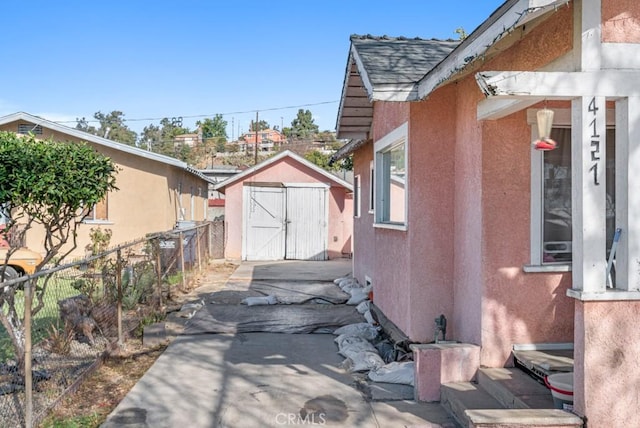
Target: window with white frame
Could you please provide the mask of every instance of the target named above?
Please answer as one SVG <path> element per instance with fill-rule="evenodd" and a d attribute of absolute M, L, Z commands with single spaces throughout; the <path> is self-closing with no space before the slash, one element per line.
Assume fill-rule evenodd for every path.
<path fill-rule="evenodd" d="M 406 122 L 376 142 L 374 146 L 375 154 L 375 181 L 376 185 L 375 200 L 375 214 L 376 226 L 394 228 L 405 229 L 407 222 L 407 138 L 408 126 Z"/>
<path fill-rule="evenodd" d="M 354 178 L 354 196 L 353 200 L 354 206 L 354 217 L 359 218 L 361 214 L 361 176 L 357 174 Z"/>
<path fill-rule="evenodd" d="M 571 180 L 571 131 L 569 115 L 560 113 L 560 121 L 555 122 L 550 137 L 559 144 L 553 151 L 538 151 L 532 148 L 531 213 L 531 265 L 554 265 L 570 263 L 572 259 L 572 226 L 571 195 L 572 191 Z M 615 227 L 615 129 L 609 125 L 606 136 L 605 162 L 606 168 L 606 219 L 607 251 L 611 248 Z M 533 123 L 532 139 L 537 140 L 537 129 Z"/>
<path fill-rule="evenodd" d="M 106 195 L 104 198 L 93 206 L 84 220 L 86 222 L 106 222 L 109 220 L 108 215 L 108 198 Z"/>

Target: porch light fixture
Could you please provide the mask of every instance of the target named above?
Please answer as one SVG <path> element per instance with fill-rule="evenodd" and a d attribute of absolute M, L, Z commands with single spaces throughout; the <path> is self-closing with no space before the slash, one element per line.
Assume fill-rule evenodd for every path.
<path fill-rule="evenodd" d="M 539 139 L 533 143 L 535 150 L 546 151 L 552 150 L 557 147 L 557 143 L 550 138 L 551 129 L 553 123 L 554 111 L 546 108 L 537 111 L 537 123 L 539 135 Z"/>

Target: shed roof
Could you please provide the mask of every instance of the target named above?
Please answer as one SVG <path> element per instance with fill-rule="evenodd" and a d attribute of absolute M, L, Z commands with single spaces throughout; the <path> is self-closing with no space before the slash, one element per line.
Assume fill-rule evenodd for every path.
<path fill-rule="evenodd" d="M 36 116 L 23 112 L 19 112 L 0 117 L 0 125 L 4 125 L 12 122 L 21 121 L 30 123 L 41 126 L 48 129 L 75 137 L 84 141 L 90 142 L 95 144 L 117 150 L 176 167 L 184 170 L 210 183 L 215 183 L 215 182 L 190 165 L 178 159 L 138 148 L 101 137 L 73 128 Z"/>
<path fill-rule="evenodd" d="M 351 191 L 353 191 L 353 186 L 346 181 L 321 168 L 300 156 L 289 150 L 286 150 L 238 174 L 233 176 L 222 182 L 214 186 L 214 189 L 224 192 L 224 189 L 228 186 L 239 181 L 240 181 L 256 172 L 264 169 L 287 157 L 326 177 L 328 181 L 332 182 L 346 188 Z"/>

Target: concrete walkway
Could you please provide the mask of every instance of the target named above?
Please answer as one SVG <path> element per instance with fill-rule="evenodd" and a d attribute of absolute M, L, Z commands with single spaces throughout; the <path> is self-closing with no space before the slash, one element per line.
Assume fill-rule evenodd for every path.
<path fill-rule="evenodd" d="M 355 377 L 338 368 L 343 358 L 339 355 L 331 334 L 237 333 L 233 334 L 214 334 L 182 335 L 177 337 L 113 412 L 102 426 L 106 428 L 121 427 L 151 427 L 240 428 L 298 426 L 368 427 L 454 427 L 453 422 L 437 404 L 416 403 L 410 400 L 371 401 L 355 388 Z M 325 262 L 284 262 L 242 263 L 228 281 L 290 281 L 303 280 L 329 281 L 348 273 L 352 267 L 349 259 Z"/>

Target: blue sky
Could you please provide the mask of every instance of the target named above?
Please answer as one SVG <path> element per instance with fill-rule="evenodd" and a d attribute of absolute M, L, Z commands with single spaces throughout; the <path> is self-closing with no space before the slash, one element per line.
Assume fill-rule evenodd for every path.
<path fill-rule="evenodd" d="M 230 138 L 246 131 L 257 110 L 273 126 L 289 126 L 299 108 L 310 109 L 320 130 L 334 130 L 351 34 L 365 34 L 447 39 L 457 37 L 455 29 L 462 26 L 469 34 L 502 4 L 502 0 L 461 0 L 453 1 L 415 0 L 394 2 L 374 0 L 260 1 L 237 0 L 221 1 L 164 1 L 160 0 L 100 1 L 74 0 L 56 1 L 6 0 L 2 6 L 2 31 L 0 35 L 4 52 L 0 90 L 0 115 L 23 111 L 57 121 L 73 121 L 78 117 L 92 118 L 95 112 L 123 111 L 130 127 L 139 133 L 149 123 L 157 124 L 162 117 L 183 117 L 185 126 L 193 127 L 199 116 L 225 115 Z"/>

